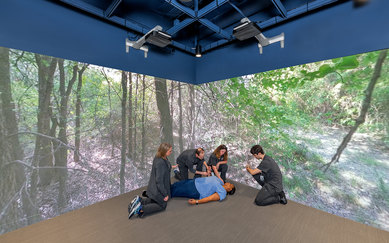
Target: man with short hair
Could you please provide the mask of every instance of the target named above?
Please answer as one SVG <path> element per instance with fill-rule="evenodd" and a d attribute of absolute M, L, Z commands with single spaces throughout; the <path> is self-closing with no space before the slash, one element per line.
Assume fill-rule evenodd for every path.
<path fill-rule="evenodd" d="M 187 203 L 194 205 L 205 203 L 212 201 L 221 201 L 225 198 L 227 194 L 232 195 L 234 194 L 236 189 L 234 185 L 230 183 L 223 183 L 218 177 L 214 176 L 204 177 L 180 181 L 175 183 L 171 187 L 171 197 L 183 197 L 190 198 Z"/>
<path fill-rule="evenodd" d="M 188 178 L 188 170 L 192 172 L 194 174 L 194 178 L 197 178 L 203 176 L 201 175 L 208 176 L 210 173 L 207 171 L 203 172 L 204 154 L 204 149 L 202 148 L 198 148 L 196 149 L 189 149 L 184 151 L 180 154 L 176 160 L 177 166 L 178 164 L 179 171 L 178 173 L 174 172 L 176 173 L 175 178 L 179 180 L 187 180 Z M 193 169 L 194 165 L 196 165 L 196 169 Z"/>
<path fill-rule="evenodd" d="M 287 204 L 287 200 L 285 194 L 283 190 L 282 179 L 282 175 L 278 165 L 276 163 L 272 158 L 264 153 L 263 148 L 259 145 L 254 145 L 250 151 L 253 156 L 257 159 L 261 161 L 257 168 L 253 169 L 248 165 L 246 165 L 246 169 L 262 187 L 256 196 L 255 203 L 260 206 L 264 206 L 277 203 Z"/>

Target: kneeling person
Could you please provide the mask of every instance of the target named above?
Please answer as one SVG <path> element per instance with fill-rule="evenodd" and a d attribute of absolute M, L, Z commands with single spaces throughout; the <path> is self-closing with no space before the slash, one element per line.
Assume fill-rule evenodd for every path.
<path fill-rule="evenodd" d="M 278 203 L 287 204 L 287 200 L 285 194 L 283 190 L 282 179 L 282 175 L 278 165 L 276 163 L 272 158 L 264 153 L 263 148 L 259 145 L 255 145 L 250 149 L 251 154 L 257 159 L 261 161 L 257 168 L 253 169 L 247 164 L 246 169 L 262 187 L 256 196 L 255 203 L 260 206 L 263 206 Z"/>
<path fill-rule="evenodd" d="M 187 201 L 191 204 L 197 204 L 206 203 L 212 201 L 220 201 L 224 199 L 227 194 L 232 195 L 235 193 L 235 186 L 230 183 L 223 183 L 220 179 L 215 176 L 211 176 L 209 177 L 196 178 L 189 180 L 185 180 L 174 183 L 171 187 L 171 193 L 172 197 L 182 197 L 191 198 Z"/>
<path fill-rule="evenodd" d="M 207 176 L 210 174 L 207 172 L 203 172 L 203 163 L 205 162 L 204 157 L 204 152 L 203 148 L 198 148 L 196 149 L 189 149 L 184 151 L 180 154 L 176 160 L 179 169 L 179 173 L 176 174 L 176 179 L 181 180 L 187 180 L 188 178 L 188 170 L 195 174 L 193 178 L 201 177 L 202 175 Z M 196 169 L 193 169 L 194 165 L 196 165 Z"/>
<path fill-rule="evenodd" d="M 156 155 L 153 161 L 151 173 L 146 193 L 147 197 L 142 199 L 140 196 L 136 196 L 132 201 L 128 207 L 129 218 L 136 214 L 140 217 L 161 211 L 165 210 L 167 206 L 167 203 L 171 196 L 170 188 L 171 186 L 170 174 L 171 170 L 171 165 L 167 158 L 172 152 L 172 146 L 166 143 L 162 143 L 159 147 Z"/>
<path fill-rule="evenodd" d="M 213 171 L 215 175 L 216 176 L 224 182 L 226 182 L 226 175 L 228 168 L 227 162 L 228 158 L 228 153 L 227 148 L 226 146 L 222 144 L 223 145 L 219 145 L 211 155 L 208 162 L 207 167 L 207 171 Z"/>

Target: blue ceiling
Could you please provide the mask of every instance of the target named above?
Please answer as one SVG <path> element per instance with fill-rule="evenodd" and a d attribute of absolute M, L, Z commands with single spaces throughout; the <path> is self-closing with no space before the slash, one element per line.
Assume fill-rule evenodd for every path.
<path fill-rule="evenodd" d="M 0 4 L 0 46 L 14 48 L 104 66 L 196 84 L 218 80 L 326 59 L 382 49 L 389 47 L 389 32 L 386 25 L 389 21 L 389 1 L 381 0 L 371 0 L 365 5 L 358 7 L 351 1 L 322 0 L 162 0 L 2 0 Z M 258 40 L 254 37 L 241 41 L 234 36 L 233 28 L 241 24 L 242 18 L 247 18 L 257 26 L 267 38 L 285 33 L 284 48 L 277 42 L 263 47 L 263 54 L 259 53 Z M 162 48 L 146 43 L 148 54 L 146 59 L 143 51 L 130 48 L 126 54 L 126 38 L 131 41 L 137 41 L 157 25 L 162 26 L 162 32 L 170 35 L 172 40 L 168 46 Z M 201 48 L 202 57 L 195 57 L 197 45 Z"/>

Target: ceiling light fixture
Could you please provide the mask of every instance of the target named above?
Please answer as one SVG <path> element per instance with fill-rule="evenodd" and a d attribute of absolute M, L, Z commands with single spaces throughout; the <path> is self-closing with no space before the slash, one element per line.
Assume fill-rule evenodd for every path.
<path fill-rule="evenodd" d="M 198 57 L 198 58 L 202 56 L 201 51 L 201 47 L 202 46 L 198 45 L 196 47 L 196 57 Z"/>

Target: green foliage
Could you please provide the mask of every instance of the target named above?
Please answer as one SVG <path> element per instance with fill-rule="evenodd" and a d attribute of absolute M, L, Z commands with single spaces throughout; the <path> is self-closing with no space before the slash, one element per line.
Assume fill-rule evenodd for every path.
<path fill-rule="evenodd" d="M 335 64 L 334 68 L 336 69 L 334 70 L 344 71 L 342 70 L 354 69 L 358 67 L 359 66 L 359 62 L 356 55 L 352 56 L 342 57 L 337 59 L 333 59 L 333 63 Z"/>
<path fill-rule="evenodd" d="M 358 202 L 355 195 L 351 193 L 347 192 L 344 192 L 337 189 L 336 188 L 333 192 L 333 196 L 341 201 L 346 203 L 348 205 L 353 205 L 358 204 Z"/>
<path fill-rule="evenodd" d="M 378 181 L 377 185 L 378 183 L 379 192 L 379 197 L 383 199 L 385 202 L 389 204 L 389 187 L 384 181 L 381 176 L 380 178 L 379 176 Z"/>
<path fill-rule="evenodd" d="M 292 194 L 298 197 L 306 197 L 312 191 L 312 187 L 311 183 L 308 179 L 304 177 L 299 177 L 295 176 L 291 178 L 285 177 L 283 177 L 283 182 L 284 186 L 290 195 L 291 194 Z"/>
<path fill-rule="evenodd" d="M 327 177 L 322 170 L 318 169 L 314 170 L 314 176 L 319 179 L 322 180 L 328 179 L 327 178 Z"/>
<path fill-rule="evenodd" d="M 271 129 L 277 129 L 281 126 L 292 123 L 286 118 L 284 106 L 276 103 L 262 85 L 262 83 L 255 79 L 234 78 L 229 80 L 222 81 L 221 87 L 225 87 L 218 97 L 220 99 L 226 101 L 223 105 L 227 113 L 234 116 L 242 115 L 243 122 L 249 129 L 253 130 L 264 129 L 265 127 Z M 278 100 L 281 104 L 285 101 Z"/>
<path fill-rule="evenodd" d="M 361 163 L 365 164 L 369 166 L 378 166 L 381 164 L 378 161 L 373 158 L 368 154 L 364 153 L 360 153 L 356 156 L 356 160 L 360 162 Z"/>

